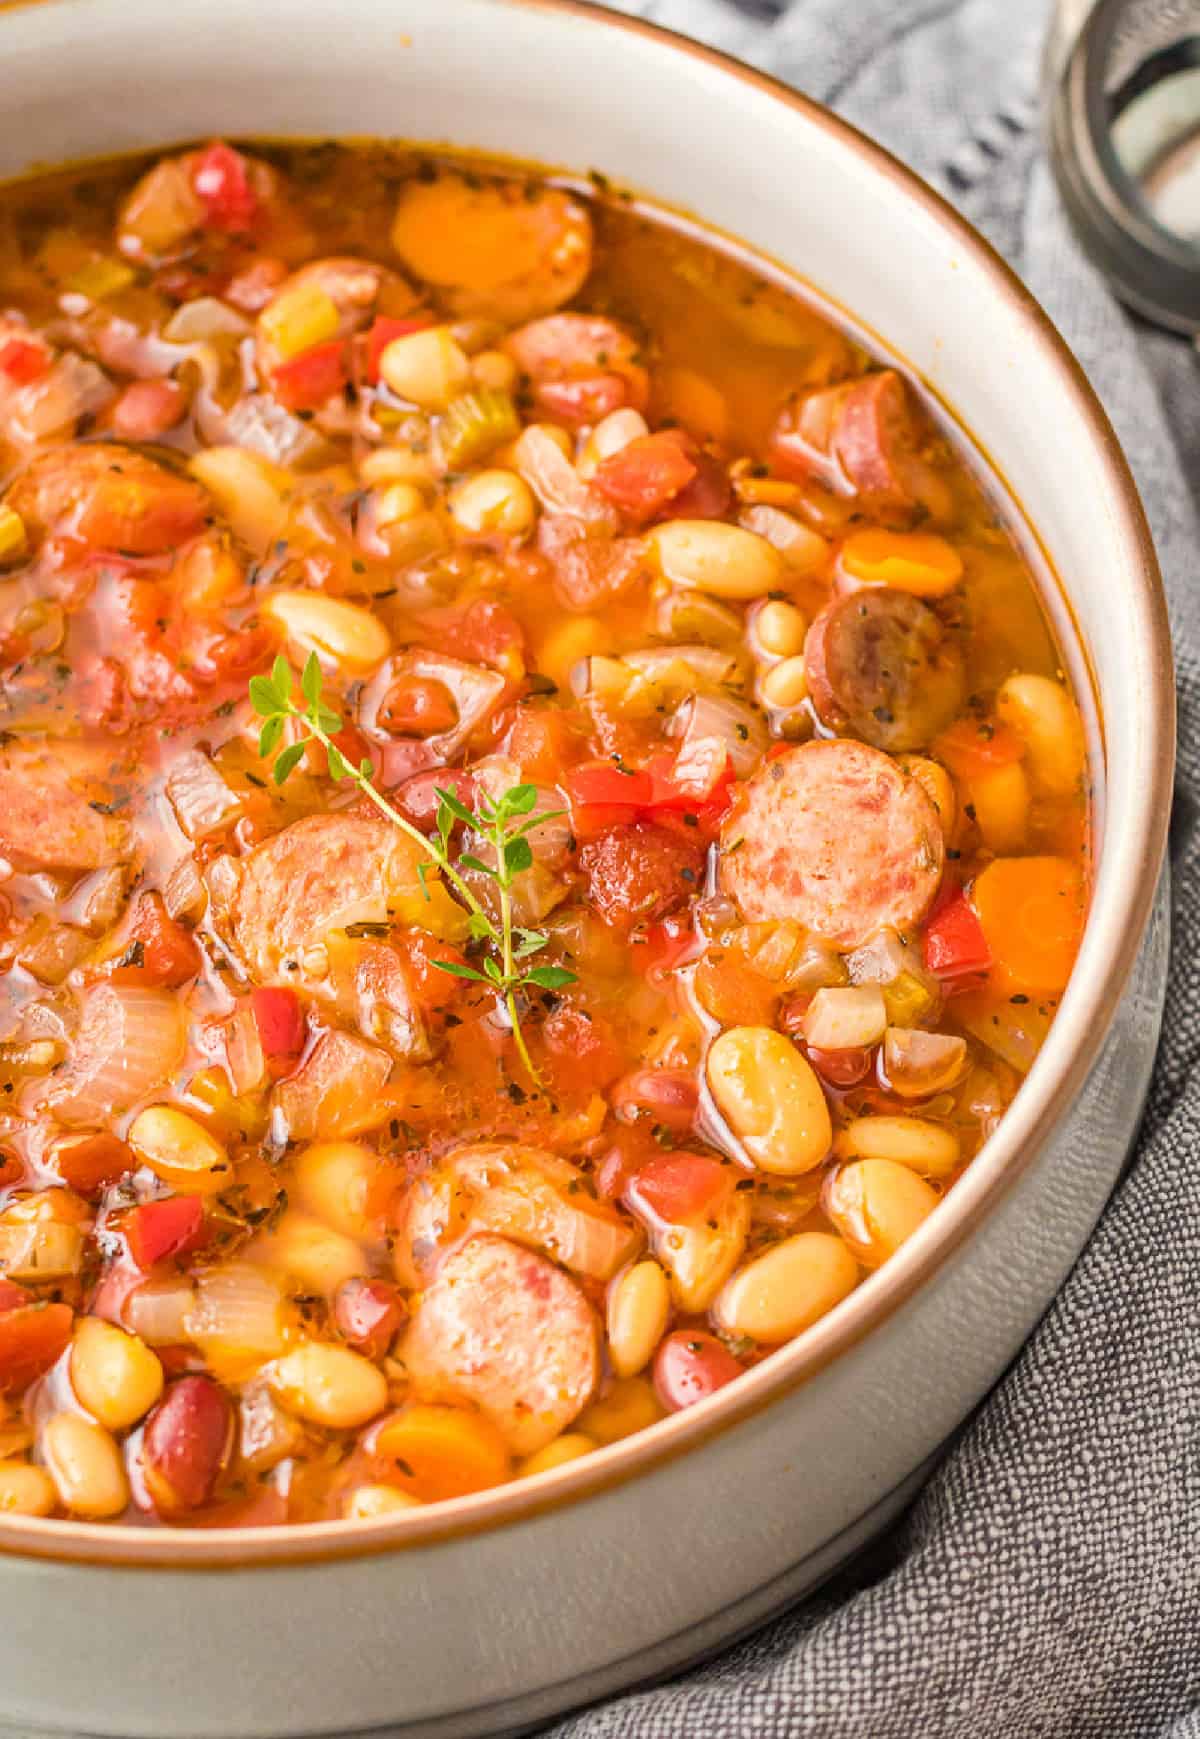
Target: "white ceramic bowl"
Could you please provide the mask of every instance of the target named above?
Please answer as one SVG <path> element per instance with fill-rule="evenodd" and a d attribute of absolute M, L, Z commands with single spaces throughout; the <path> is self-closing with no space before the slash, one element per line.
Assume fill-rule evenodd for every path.
<path fill-rule="evenodd" d="M 1019 1348 L 1083 1243 L 1119 1171 L 1140 1107 L 1157 1030 L 1165 955 L 1165 920 L 1151 920 L 1172 782 L 1173 696 L 1168 628 L 1151 545 L 1128 471 L 1095 398 L 1043 314 L 989 249 L 934 195 L 851 129 L 757 74 L 658 31 L 560 0 L 337 0 L 47 0 L 0 10 L 0 172 L 210 134 L 378 135 L 453 142 L 607 175 L 744 240 L 848 310 L 931 389 L 998 465 L 1064 586 L 1106 727 L 1094 905 L 1076 971 L 1050 1038 L 1002 1127 L 950 1198 L 895 1259 L 807 1334 L 719 1396 L 634 1438 L 540 1479 L 387 1521 L 235 1533 L 150 1531 L 12 1519 L 0 1522 L 2 1718 L 15 1727 L 166 1736 L 354 1732 L 471 1734 L 524 1724 L 707 1650 L 819 1578 L 894 1511 L 946 1439 Z"/>

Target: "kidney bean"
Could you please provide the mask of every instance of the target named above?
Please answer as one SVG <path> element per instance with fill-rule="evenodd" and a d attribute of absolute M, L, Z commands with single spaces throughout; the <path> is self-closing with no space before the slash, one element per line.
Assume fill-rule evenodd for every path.
<path fill-rule="evenodd" d="M 702 1331 L 678 1330 L 663 1339 L 655 1357 L 653 1369 L 654 1386 L 663 1405 L 672 1411 L 681 1410 L 705 1399 L 743 1372 L 742 1365 L 715 1336 Z"/>
<path fill-rule="evenodd" d="M 143 1472 L 146 1488 L 156 1508 L 167 1514 L 197 1508 L 209 1500 L 232 1447 L 233 1413 L 228 1397 L 209 1377 L 190 1374 L 173 1383 L 147 1420 L 143 1441 Z"/>
<path fill-rule="evenodd" d="M 333 1305 L 334 1320 L 339 1333 L 350 1346 L 373 1360 L 382 1358 L 387 1352 L 406 1314 L 403 1300 L 395 1288 L 383 1281 L 354 1277 L 344 1282 L 336 1292 Z"/>

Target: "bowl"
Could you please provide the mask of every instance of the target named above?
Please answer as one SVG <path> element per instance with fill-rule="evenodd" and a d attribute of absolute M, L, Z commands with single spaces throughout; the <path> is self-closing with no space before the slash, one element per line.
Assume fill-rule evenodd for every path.
<path fill-rule="evenodd" d="M 897 1512 L 952 1433 L 1016 1354 L 1079 1252 L 1120 1171 L 1140 1112 L 1161 1013 L 1167 931 L 1159 879 L 1171 790 L 1174 692 L 1167 618 L 1150 539 L 1129 472 L 1094 394 L 1044 314 L 984 242 L 926 187 L 848 125 L 761 75 L 663 31 L 565 0 L 256 0 L 44 0 L 0 9 L 0 52 L 6 72 L 0 172 L 208 135 L 395 136 L 453 143 L 606 175 L 741 241 L 803 282 L 918 378 L 987 458 L 1024 515 L 1025 538 L 1102 729 L 1094 900 L 1077 966 L 1051 1034 L 1006 1119 L 946 1202 L 891 1262 L 806 1334 L 714 1398 L 576 1464 L 525 1482 L 387 1520 L 272 1529 L 179 1531 L 0 1518 L 0 1675 L 9 1727 L 130 1735 L 469 1734 L 514 1730 L 705 1654 L 814 1584 Z"/>

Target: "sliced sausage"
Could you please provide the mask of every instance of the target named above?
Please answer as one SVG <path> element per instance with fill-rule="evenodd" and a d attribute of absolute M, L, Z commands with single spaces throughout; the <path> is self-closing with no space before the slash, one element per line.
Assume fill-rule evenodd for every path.
<path fill-rule="evenodd" d="M 640 348 L 633 335 L 607 317 L 572 313 L 550 315 L 521 327 L 508 338 L 504 347 L 530 381 L 535 402 L 555 419 L 571 424 L 591 424 L 623 405 L 644 410 L 648 399 L 649 377 L 639 358 Z"/>
<path fill-rule="evenodd" d="M 357 922 L 386 922 L 393 888 L 417 886 L 412 864 L 414 850 L 396 828 L 381 818 L 341 813 L 305 817 L 273 836 L 242 861 L 220 859 L 208 873 L 215 920 L 252 979 L 259 984 L 282 983 L 296 985 L 306 981 L 305 956 L 333 931 Z"/>
<path fill-rule="evenodd" d="M 880 752 L 854 741 L 806 742 L 767 764 L 747 783 L 743 805 L 727 820 L 722 836 L 721 883 L 748 921 L 793 919 L 842 950 L 857 947 L 882 925 L 904 932 L 924 915 L 936 894 L 944 864 L 944 843 L 936 809 L 923 788 Z"/>
<path fill-rule="evenodd" d="M 78 765 L 78 755 L 66 761 L 67 746 L 58 743 L 50 750 L 16 743 L 0 749 L 0 855 L 20 870 L 60 869 L 72 871 L 92 870 L 118 860 L 127 848 L 129 830 L 126 822 L 92 805 L 111 803 L 116 792 L 108 779 L 96 777 L 93 768 Z M 106 772 L 113 757 L 106 751 L 98 763 Z M 73 772 L 83 790 L 74 789 Z"/>
<path fill-rule="evenodd" d="M 786 408 L 772 437 L 772 453 L 782 468 L 813 479 L 840 494 L 856 494 L 868 509 L 905 515 L 921 505 L 934 512 L 944 510 L 943 491 L 918 450 L 926 434 L 924 419 L 907 384 L 893 369 L 871 373 L 857 380 L 807 394 Z"/>
<path fill-rule="evenodd" d="M 485 316 L 507 322 L 525 321 L 561 306 L 575 295 L 591 270 L 593 229 L 586 209 L 564 190 L 509 180 L 483 182 L 448 171 L 429 181 L 411 180 L 401 192 L 392 231 L 392 243 L 406 266 L 425 282 L 438 286 L 451 310 L 459 316 Z"/>
<path fill-rule="evenodd" d="M 72 533 L 95 547 L 144 556 L 168 551 L 203 530 L 211 507 L 202 487 L 133 449 L 116 443 L 98 442 L 59 448 L 39 456 L 14 480 L 6 499 L 34 535 L 51 531 Z"/>
<path fill-rule="evenodd" d="M 966 680 L 962 653 L 954 635 L 930 607 L 912 595 L 882 587 L 860 590 L 834 601 L 812 621 L 804 646 L 810 696 L 822 721 L 833 730 L 850 732 L 891 753 L 922 748 L 954 719 L 964 701 Z"/>
<path fill-rule="evenodd" d="M 705 855 L 703 848 L 678 834 L 651 821 L 612 828 L 584 846 L 579 855 L 580 866 L 588 881 L 588 900 L 605 922 L 615 929 L 627 932 L 638 924 L 655 922 L 682 906 L 703 890 Z"/>
<path fill-rule="evenodd" d="M 460 1398 L 476 1403 L 502 1432 L 516 1455 L 529 1455 L 553 1439 L 573 1421 L 592 1398 L 599 1375 L 598 1320 L 575 1283 L 549 1261 L 502 1238 L 478 1233 L 446 1259 L 433 1283 L 424 1294 L 400 1350 L 415 1389 L 423 1398 Z"/>

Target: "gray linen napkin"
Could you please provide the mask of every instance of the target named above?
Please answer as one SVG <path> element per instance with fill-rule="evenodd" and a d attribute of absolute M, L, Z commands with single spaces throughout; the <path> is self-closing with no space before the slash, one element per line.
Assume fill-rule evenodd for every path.
<path fill-rule="evenodd" d="M 581 1713 L 555 1728 L 556 1739 L 706 1739 L 710 1735 L 811 1735 L 835 1739 L 1200 1739 L 1200 1163 L 1200 846 L 1188 827 L 1177 824 L 1174 866 L 1174 947 L 1164 1035 L 1135 1165 L 1041 1327 L 890 1538 L 810 1601 L 688 1677 Z M 1036 113 L 1038 64 L 1047 0 L 715 0 L 623 0 L 623 8 L 706 40 L 783 78 L 863 127 L 945 192 L 1014 264 L 1057 322 L 1097 387 L 1135 469 L 1154 530 L 1171 600 L 1181 695 L 1180 789 L 1200 791 L 1197 661 L 1200 645 L 1196 484 L 1200 481 L 1200 360 L 1186 343 L 1147 333 L 1124 315 L 1070 241 L 1040 149 Z"/>

